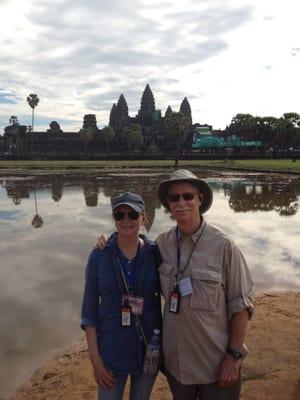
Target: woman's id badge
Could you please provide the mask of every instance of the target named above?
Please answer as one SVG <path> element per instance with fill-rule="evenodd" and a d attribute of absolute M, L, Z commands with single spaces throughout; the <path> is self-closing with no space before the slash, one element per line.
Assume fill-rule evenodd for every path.
<path fill-rule="evenodd" d="M 170 300 L 169 311 L 173 313 L 179 313 L 180 302 L 180 298 L 181 296 L 179 291 L 178 286 L 175 286 L 174 290 L 172 291 Z"/>
<path fill-rule="evenodd" d="M 143 314 L 144 298 L 142 297 L 133 296 L 128 294 L 126 294 L 122 296 L 122 304 L 124 307 L 125 303 L 127 303 L 131 310 L 131 313 L 134 315 L 141 315 Z"/>
<path fill-rule="evenodd" d="M 121 324 L 123 327 L 127 327 L 131 326 L 131 309 L 129 305 L 128 301 L 125 301 L 121 308 Z"/>

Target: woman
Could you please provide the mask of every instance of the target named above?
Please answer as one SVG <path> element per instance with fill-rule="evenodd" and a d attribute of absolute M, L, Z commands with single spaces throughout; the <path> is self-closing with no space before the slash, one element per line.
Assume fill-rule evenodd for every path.
<path fill-rule="evenodd" d="M 150 396 L 155 376 L 142 373 L 146 344 L 152 336 L 154 329 L 161 329 L 161 310 L 159 280 L 157 268 L 160 263 L 160 256 L 156 245 L 139 232 L 145 221 L 145 213 L 144 200 L 137 194 L 128 192 L 120 195 L 112 200 L 112 209 L 116 232 L 110 236 L 103 250 L 96 249 L 91 252 L 86 269 L 86 281 L 82 309 L 82 317 L 81 326 L 85 330 L 90 360 L 93 368 L 95 379 L 99 386 L 99 400 L 121 400 L 128 375 L 131 377 L 130 400 L 148 400 Z"/>

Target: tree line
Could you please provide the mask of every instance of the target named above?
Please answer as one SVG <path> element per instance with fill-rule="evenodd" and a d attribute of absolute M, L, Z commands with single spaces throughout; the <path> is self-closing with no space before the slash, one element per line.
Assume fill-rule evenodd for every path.
<path fill-rule="evenodd" d="M 300 146 L 300 114 L 292 112 L 283 114 L 283 116 L 279 118 L 271 117 L 264 117 L 254 116 L 250 114 L 236 114 L 233 118 L 230 124 L 222 133 L 225 137 L 235 135 L 246 141 L 261 141 L 263 147 L 266 148 L 282 149 L 283 150 L 299 148 Z"/>

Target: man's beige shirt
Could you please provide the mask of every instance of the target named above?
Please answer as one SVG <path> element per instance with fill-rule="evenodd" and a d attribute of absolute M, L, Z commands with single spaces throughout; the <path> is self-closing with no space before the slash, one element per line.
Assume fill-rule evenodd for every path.
<path fill-rule="evenodd" d="M 179 314 L 169 313 L 169 305 L 170 295 L 174 287 L 177 262 L 176 230 L 173 228 L 159 236 L 156 241 L 159 247 L 163 261 L 159 269 L 162 293 L 166 301 L 163 323 L 163 346 L 166 368 L 181 384 L 204 384 L 215 382 L 218 378 L 218 369 L 225 355 L 229 337 L 230 322 L 233 314 L 247 308 L 251 314 L 253 307 L 252 303 L 253 283 L 245 260 L 241 252 L 231 239 L 219 229 L 203 221 L 199 230 L 191 236 L 179 238 L 181 252 L 180 267 L 184 267 L 197 239 L 201 235 L 189 262 L 181 277 L 191 277 L 193 293 L 181 298 Z"/>

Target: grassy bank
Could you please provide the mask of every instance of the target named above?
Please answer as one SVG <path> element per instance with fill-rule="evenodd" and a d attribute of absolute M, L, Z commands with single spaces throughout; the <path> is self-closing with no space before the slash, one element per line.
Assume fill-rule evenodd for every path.
<path fill-rule="evenodd" d="M 175 162 L 171 160 L 133 160 L 109 161 L 105 160 L 93 161 L 66 160 L 44 161 L 35 161 L 27 160 L 23 161 L 5 160 L 0 160 L 0 171 L 5 169 L 16 170 L 68 170 L 101 169 L 105 168 L 109 169 L 118 168 L 172 168 Z M 226 170 L 227 169 L 271 171 L 279 171 L 300 173 L 300 160 L 293 162 L 287 159 L 279 160 L 195 160 L 186 160 L 180 161 L 179 166 L 183 168 L 213 168 Z"/>

